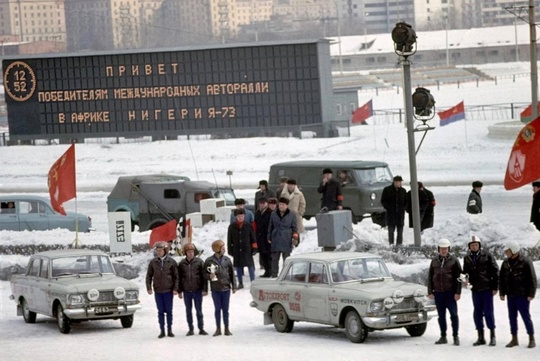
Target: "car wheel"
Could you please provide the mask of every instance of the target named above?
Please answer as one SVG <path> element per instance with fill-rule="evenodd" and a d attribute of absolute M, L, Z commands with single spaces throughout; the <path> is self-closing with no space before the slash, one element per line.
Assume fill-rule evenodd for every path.
<path fill-rule="evenodd" d="M 134 315 L 130 315 L 128 316 L 124 316 L 120 317 L 120 320 L 123 328 L 131 328 L 133 324 L 134 319 Z"/>
<path fill-rule="evenodd" d="M 362 321 L 360 317 L 356 311 L 349 311 L 346 316 L 345 321 L 345 331 L 347 336 L 351 342 L 356 343 L 363 343 L 368 335 L 368 330 Z"/>
<path fill-rule="evenodd" d="M 21 301 L 21 305 L 24 321 L 27 323 L 35 323 L 36 319 L 36 313 L 31 311 L 30 312 L 27 301 L 23 298 Z"/>
<path fill-rule="evenodd" d="M 411 337 L 417 337 L 422 336 L 425 332 L 427 328 L 427 323 L 421 323 L 423 324 L 419 324 L 405 327 L 408 333 Z"/>
<path fill-rule="evenodd" d="M 57 315 L 56 313 L 57 323 L 58 327 L 61 333 L 67 334 L 71 331 L 71 326 L 69 318 L 63 313 L 63 308 L 60 302 L 57 306 Z"/>
<path fill-rule="evenodd" d="M 294 325 L 294 321 L 290 320 L 283 306 L 279 304 L 273 307 L 272 314 L 272 319 L 276 330 L 279 332 L 283 333 L 283 332 L 287 333 L 292 331 Z"/>

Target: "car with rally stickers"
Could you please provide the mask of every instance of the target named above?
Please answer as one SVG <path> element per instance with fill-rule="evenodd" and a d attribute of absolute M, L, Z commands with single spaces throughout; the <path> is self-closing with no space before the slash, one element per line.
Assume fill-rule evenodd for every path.
<path fill-rule="evenodd" d="M 141 308 L 139 297 L 139 286 L 134 282 L 116 275 L 115 270 L 108 255 L 98 250 L 75 249 L 47 251 L 31 255 L 25 274 L 12 275 L 10 283 L 12 293 L 10 298 L 16 302 L 18 316 L 23 316 L 25 323 L 35 323 L 37 314 L 41 314 L 55 318 L 60 332 L 66 334 L 70 332 L 72 324 L 90 320 L 119 319 L 123 328 L 130 328 L 134 320 L 134 313 Z"/>
<path fill-rule="evenodd" d="M 273 324 L 277 332 L 291 332 L 295 322 L 303 321 L 331 325 L 345 329 L 345 333 L 351 342 L 360 343 L 365 341 L 369 332 L 388 329 L 404 328 L 411 337 L 418 337 L 424 334 L 428 321 L 436 315 L 435 305 L 427 296 L 427 288 L 423 285 L 402 281 L 394 280 L 382 257 L 373 254 L 350 252 L 321 252 L 295 255 L 287 258 L 278 278 L 253 280 L 250 289 L 252 299 L 251 306 L 263 312 L 264 325 Z"/>

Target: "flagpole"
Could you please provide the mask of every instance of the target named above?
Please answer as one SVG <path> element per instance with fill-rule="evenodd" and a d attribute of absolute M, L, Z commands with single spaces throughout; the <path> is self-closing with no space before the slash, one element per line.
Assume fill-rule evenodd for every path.
<path fill-rule="evenodd" d="M 468 143 L 467 126 L 467 120 L 465 117 L 464 122 L 465 138 L 466 148 L 468 151 Z"/>
<path fill-rule="evenodd" d="M 82 245 L 79 240 L 79 235 L 78 204 L 77 200 L 76 183 L 76 176 L 75 177 L 75 228 L 75 238 L 72 244 L 73 247 L 77 249 L 81 248 Z M 74 174 L 76 175 L 76 163 L 75 150 L 75 146 L 74 148 Z"/>

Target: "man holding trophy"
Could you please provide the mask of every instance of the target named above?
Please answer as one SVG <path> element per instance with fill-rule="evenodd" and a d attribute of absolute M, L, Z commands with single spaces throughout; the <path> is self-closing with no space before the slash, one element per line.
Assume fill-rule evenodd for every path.
<path fill-rule="evenodd" d="M 224 335 L 228 336 L 232 335 L 229 329 L 229 308 L 231 289 L 233 294 L 236 292 L 236 285 L 234 275 L 233 263 L 229 257 L 225 256 L 225 243 L 221 240 L 217 240 L 212 243 L 212 249 L 214 254 L 206 259 L 204 265 L 205 277 L 210 283 L 210 287 L 215 310 L 216 331 L 212 336 L 218 336 L 222 335 L 221 328 L 221 318 L 223 315 L 224 331 Z"/>
<path fill-rule="evenodd" d="M 486 250 L 481 249 L 481 242 L 479 237 L 473 235 L 468 243 L 468 252 L 464 259 L 464 275 L 468 275 L 468 283 L 471 289 L 474 310 L 473 313 L 474 322 L 478 333 L 478 340 L 472 346 L 486 345 L 486 341 L 484 335 L 484 326 L 483 319 L 485 318 L 486 325 L 490 332 L 490 339 L 489 346 L 496 346 L 493 298 L 498 293 L 499 269 L 494 256 Z M 467 287 L 467 280 L 463 283 Z"/>

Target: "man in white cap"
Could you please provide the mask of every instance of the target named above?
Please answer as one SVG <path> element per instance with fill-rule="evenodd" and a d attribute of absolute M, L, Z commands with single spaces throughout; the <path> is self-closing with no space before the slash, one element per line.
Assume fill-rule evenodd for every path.
<path fill-rule="evenodd" d="M 534 328 L 529 311 L 530 307 L 530 302 L 534 299 L 537 286 L 536 276 L 534 267 L 530 259 L 521 254 L 520 249 L 520 244 L 516 241 L 511 241 L 504 247 L 504 252 L 506 257 L 501 266 L 499 286 L 500 298 L 503 302 L 507 295 L 507 305 L 512 339 L 505 347 L 513 347 L 519 345 L 517 334 L 518 330 L 517 319 L 518 311 L 523 320 L 529 339 L 528 348 L 535 348 Z"/>
<path fill-rule="evenodd" d="M 428 280 L 427 284 L 428 290 L 428 297 L 435 300 L 438 316 L 441 337 L 434 344 L 448 344 L 446 333 L 447 333 L 446 310 L 450 313 L 453 341 L 453 345 L 460 346 L 458 331 L 459 333 L 459 323 L 457 302 L 460 298 L 461 292 L 461 284 L 458 280 L 462 270 L 459 260 L 449 253 L 450 249 L 450 240 L 443 238 L 438 243 L 438 255 L 432 259 L 429 269 Z"/>
<path fill-rule="evenodd" d="M 491 253 L 484 249 L 481 249 L 481 239 L 477 236 L 473 235 L 468 244 L 469 250 L 464 260 L 463 272 L 469 276 L 469 283 L 471 286 L 471 290 L 474 310 L 473 313 L 474 322 L 478 333 L 478 337 L 477 341 L 473 343 L 473 346 L 485 345 L 484 328 L 483 318 L 485 318 L 486 325 L 490 332 L 490 346 L 496 346 L 494 310 L 493 299 L 498 291 L 499 273 L 499 269 L 495 259 Z"/>

